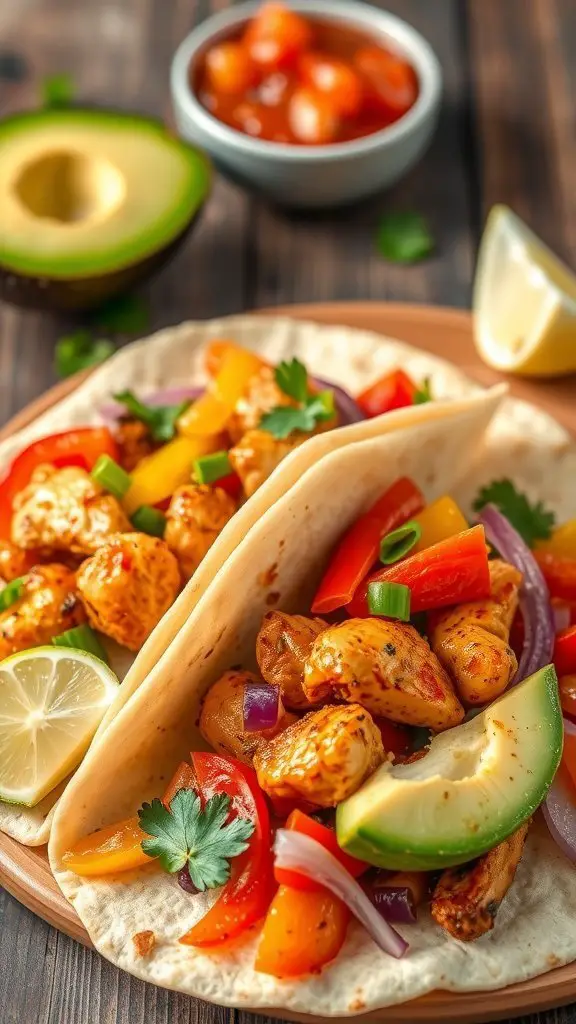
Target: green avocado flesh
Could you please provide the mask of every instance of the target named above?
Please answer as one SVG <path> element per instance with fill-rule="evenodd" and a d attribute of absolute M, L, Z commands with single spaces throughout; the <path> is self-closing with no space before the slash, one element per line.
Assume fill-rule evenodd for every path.
<path fill-rule="evenodd" d="M 171 136 L 160 122 L 135 115 L 88 109 L 71 108 L 64 110 L 45 110 L 17 115 L 0 121 L 0 267 L 4 273 L 74 283 L 116 273 L 144 261 L 170 246 L 187 228 L 208 194 L 211 174 L 208 160 L 193 148 Z"/>
<path fill-rule="evenodd" d="M 493 848 L 516 830 L 539 807 L 556 773 L 562 752 L 563 727 L 556 674 L 553 666 L 547 666 L 506 693 L 471 721 L 435 736 L 425 757 L 411 763 L 382 766 L 359 791 L 337 808 L 337 839 L 343 850 L 372 864 L 394 870 L 434 870 L 466 862 Z"/>

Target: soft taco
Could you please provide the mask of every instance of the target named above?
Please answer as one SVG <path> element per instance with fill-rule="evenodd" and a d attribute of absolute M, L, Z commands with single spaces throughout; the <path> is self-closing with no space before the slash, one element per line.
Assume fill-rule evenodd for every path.
<path fill-rule="evenodd" d="M 5 473 L 0 489 L 0 576 L 7 585 L 0 593 L 0 659 L 12 658 L 1 677 L 0 715 L 5 725 L 0 740 L 0 828 L 26 844 L 46 842 L 54 803 L 98 727 L 104 729 L 178 633 L 206 586 L 251 526 L 316 461 L 341 445 L 443 412 L 443 400 L 476 388 L 441 361 L 372 334 L 287 321 L 238 317 L 170 329 L 122 350 L 48 413 L 0 445 L 0 463 Z M 84 680 L 76 693 L 66 648 L 87 652 L 77 664 Z M 79 700 L 85 710 L 65 737 L 70 694 L 73 711 Z M 34 696 L 19 695 L 20 675 L 34 676 Z M 90 665 L 91 655 L 109 662 L 111 672 Z M 26 651 L 47 645 L 57 647 L 43 657 Z M 56 692 L 59 704 L 52 708 L 49 690 Z M 43 742 L 37 756 L 37 732 Z"/>
<path fill-rule="evenodd" d="M 59 806 L 49 850 L 53 871 L 101 954 L 143 979 L 226 1005 L 290 1010 L 324 1016 L 350 1015 L 411 999 L 436 988 L 494 990 L 575 958 L 573 867 L 534 815 L 543 801 L 553 835 L 564 844 L 566 779 L 558 772 L 565 729 L 569 753 L 573 727 L 564 724 L 553 665 L 554 627 L 548 580 L 560 625 L 576 595 L 566 564 L 565 545 L 574 544 L 574 524 L 552 525 L 569 514 L 575 454 L 565 435 L 548 417 L 508 400 L 483 435 L 503 395 L 497 391 L 446 407 L 445 415 L 337 450 L 307 471 L 240 544 L 137 694 L 93 746 Z M 566 675 L 576 666 L 576 642 L 563 634 L 558 642 Z M 570 682 L 562 687 L 563 703 L 570 699 Z"/>

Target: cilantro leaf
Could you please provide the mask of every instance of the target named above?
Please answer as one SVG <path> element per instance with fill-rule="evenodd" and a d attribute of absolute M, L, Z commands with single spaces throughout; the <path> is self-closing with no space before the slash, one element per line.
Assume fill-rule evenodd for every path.
<path fill-rule="evenodd" d="M 430 382 L 430 377 L 425 377 L 421 386 L 414 395 L 413 402 L 414 405 L 424 404 L 433 401 Z"/>
<path fill-rule="evenodd" d="M 122 295 L 107 302 L 93 313 L 92 320 L 95 325 L 111 333 L 142 334 L 150 325 L 150 311 L 145 301 L 140 297 L 133 295 Z"/>
<path fill-rule="evenodd" d="M 141 402 L 132 391 L 128 390 L 113 395 L 116 401 L 124 405 L 131 416 L 146 424 L 153 439 L 159 442 L 168 442 L 175 436 L 177 420 L 190 405 L 190 400 L 184 400 L 176 405 L 168 406 L 148 406 Z"/>
<path fill-rule="evenodd" d="M 549 538 L 556 521 L 555 514 L 546 508 L 542 502 L 531 503 L 522 492 L 517 491 L 512 481 L 508 479 L 500 479 L 492 482 L 481 489 L 473 504 L 474 511 L 480 511 L 488 504 L 492 503 L 498 508 L 522 537 L 529 547 L 533 547 L 536 540 L 544 540 Z"/>
<path fill-rule="evenodd" d="M 392 262 L 403 263 L 415 263 L 430 255 L 434 248 L 434 241 L 424 217 L 415 212 L 390 212 L 380 222 L 377 235 L 377 247 L 381 255 L 386 259 Z"/>
<path fill-rule="evenodd" d="M 55 370 L 59 377 L 63 378 L 101 363 L 111 356 L 115 349 L 113 342 L 105 339 L 95 339 L 87 329 L 78 329 L 77 331 L 58 340 L 55 347 Z"/>
<path fill-rule="evenodd" d="M 49 76 L 43 80 L 41 85 L 42 93 L 42 106 L 46 109 L 60 109 L 70 106 L 74 98 L 75 91 L 73 79 L 71 75 L 67 73 L 61 73 Z"/>
<path fill-rule="evenodd" d="M 275 379 L 277 384 L 281 391 L 299 403 L 304 403 L 308 396 L 308 376 L 306 368 L 297 358 L 293 358 L 290 362 L 283 361 L 275 368 Z"/>
<path fill-rule="evenodd" d="M 254 830 L 254 823 L 238 816 L 227 822 L 230 808 L 230 797 L 225 794 L 217 794 L 210 798 L 203 809 L 198 795 L 191 789 L 180 789 L 174 797 L 168 811 L 160 799 L 155 798 L 150 804 L 145 803 L 138 813 L 140 826 L 151 838 L 142 841 L 142 849 L 149 855 L 158 859 L 164 870 L 174 874 L 187 865 L 193 883 L 200 892 L 224 884 L 230 876 L 230 860 L 246 850 L 247 842 Z"/>
<path fill-rule="evenodd" d="M 278 439 L 284 439 L 297 430 L 308 434 L 313 431 L 318 423 L 332 418 L 334 414 L 334 403 L 333 392 L 325 391 L 309 397 L 306 403 L 302 407 L 282 406 L 276 407 L 262 417 L 259 426 L 270 433 Z"/>

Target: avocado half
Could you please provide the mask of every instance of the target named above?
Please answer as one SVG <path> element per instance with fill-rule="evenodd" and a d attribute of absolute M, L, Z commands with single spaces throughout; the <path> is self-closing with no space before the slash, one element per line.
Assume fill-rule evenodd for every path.
<path fill-rule="evenodd" d="M 94 109 L 71 108 L 62 110 L 44 110 L 15 115 L 0 122 L 0 297 L 27 307 L 78 310 L 97 306 L 113 295 L 128 290 L 166 262 L 186 236 L 210 191 L 211 166 L 204 154 L 171 135 L 159 121 L 139 115 Z"/>

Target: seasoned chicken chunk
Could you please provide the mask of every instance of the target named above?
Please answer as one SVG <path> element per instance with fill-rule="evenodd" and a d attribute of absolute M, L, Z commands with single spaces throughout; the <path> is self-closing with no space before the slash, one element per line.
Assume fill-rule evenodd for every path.
<path fill-rule="evenodd" d="M 250 672 L 238 670 L 230 670 L 211 686 L 204 698 L 201 711 L 199 725 L 203 737 L 213 748 L 216 752 L 231 756 L 251 765 L 257 748 L 271 739 L 284 729 L 297 720 L 296 716 L 287 712 L 281 705 L 278 723 L 274 729 L 251 732 L 245 730 L 243 719 L 244 694 L 246 686 L 261 683 L 257 676 Z"/>
<path fill-rule="evenodd" d="M 306 696 L 303 689 L 304 671 L 305 662 L 318 635 L 328 627 L 322 619 L 289 614 L 279 611 L 272 611 L 265 615 L 256 640 L 256 655 L 259 667 L 263 677 L 268 683 L 278 685 L 284 702 L 287 707 L 298 710 L 308 710 L 315 705 Z"/>
<path fill-rule="evenodd" d="M 416 726 L 427 726 L 438 732 L 456 725 L 462 720 L 464 713 L 448 676 L 425 640 L 412 625 L 378 618 L 356 618 L 330 627 L 320 634 L 315 641 L 305 666 L 304 691 L 309 699 L 315 701 L 324 699 L 343 700 L 360 704 L 376 716 Z"/>
<path fill-rule="evenodd" d="M 119 451 L 119 464 L 130 474 L 142 460 L 151 454 L 158 448 L 158 444 L 154 441 L 145 423 L 133 417 L 122 417 L 117 424 L 115 436 Z"/>
<path fill-rule="evenodd" d="M 0 580 L 7 582 L 22 576 L 41 560 L 40 553 L 34 550 L 29 551 L 18 547 L 6 539 L 0 539 Z"/>
<path fill-rule="evenodd" d="M 268 366 L 263 367 L 250 378 L 245 393 L 238 401 L 234 412 L 228 424 L 228 431 L 233 441 L 237 442 L 245 433 L 258 427 L 263 415 L 280 406 L 295 405 L 294 400 L 280 389 L 275 379 L 275 368 Z"/>
<path fill-rule="evenodd" d="M 131 650 L 138 651 L 173 602 L 180 588 L 180 578 L 177 561 L 163 540 L 141 533 L 132 532 L 113 536 L 90 558 L 83 563 L 77 574 L 78 590 L 92 626 Z"/>
<path fill-rule="evenodd" d="M 30 483 L 15 497 L 11 531 L 13 543 L 22 548 L 47 548 L 54 551 L 68 551 L 79 554 L 91 554 L 104 544 L 111 534 L 131 530 L 131 525 L 117 499 L 103 490 L 84 469 L 73 467 L 58 469 L 51 466 L 43 466 L 34 471 Z"/>
<path fill-rule="evenodd" d="M 37 646 L 50 644 L 54 637 L 86 621 L 86 614 L 77 594 L 75 573 L 59 563 L 33 567 L 25 576 L 23 595 L 0 615 L 0 660 L 12 654 Z"/>
<path fill-rule="evenodd" d="M 254 757 L 254 765 L 260 786 L 278 807 L 294 804 L 321 807 L 333 807 L 354 793 L 383 760 L 385 755 L 380 732 L 369 713 L 357 703 L 340 706 L 327 706 L 307 714 L 268 743 L 258 747 Z"/>
<path fill-rule="evenodd" d="M 530 822 L 527 822 L 507 839 L 473 862 L 449 869 L 443 872 L 435 888 L 431 905 L 432 918 L 455 938 L 464 941 L 473 941 L 492 929 L 498 909 L 513 881 L 521 858 Z"/>
<path fill-rule="evenodd" d="M 272 434 L 264 430 L 254 429 L 247 432 L 229 452 L 230 463 L 242 482 L 244 492 L 248 498 L 258 489 L 287 455 L 307 439 L 308 435 L 298 432 L 285 439 L 277 439 Z"/>
<path fill-rule="evenodd" d="M 184 579 L 190 579 L 221 531 L 237 510 L 233 499 L 221 488 L 214 486 L 189 484 L 178 488 L 172 497 L 167 514 L 167 522 L 164 540 L 177 559 Z"/>
<path fill-rule="evenodd" d="M 466 705 L 485 704 L 503 693 L 516 673 L 518 660 L 508 643 L 512 623 L 518 604 L 519 589 L 522 582 L 522 574 L 514 567 L 499 559 L 490 561 L 491 599 L 463 604 L 450 609 L 434 612 L 429 615 L 429 634 L 432 648 L 454 681 L 460 697 Z"/>

